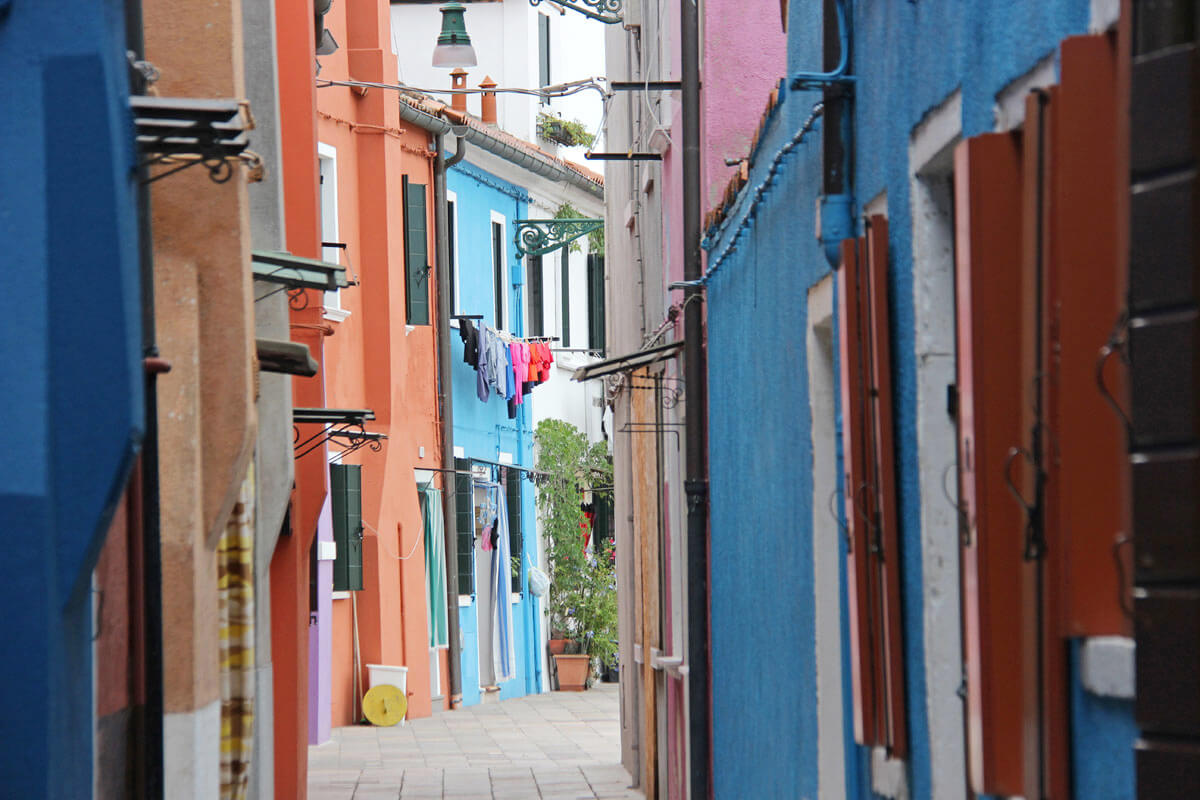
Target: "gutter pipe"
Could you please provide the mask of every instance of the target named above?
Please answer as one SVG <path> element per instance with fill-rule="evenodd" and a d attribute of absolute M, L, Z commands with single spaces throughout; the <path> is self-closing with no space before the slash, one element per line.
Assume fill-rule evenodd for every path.
<path fill-rule="evenodd" d="M 688 736 L 690 756 L 689 795 L 692 800 L 708 800 L 712 795 L 712 728 L 710 687 L 709 490 L 708 477 L 706 356 L 704 348 L 703 290 L 698 281 L 702 278 L 700 186 L 700 85 L 698 8 L 695 0 L 680 0 L 681 21 L 682 133 L 684 280 L 694 282 L 686 287 L 684 305 L 684 365 L 686 393 L 685 426 L 686 441 L 687 549 L 688 600 L 687 645 Z"/>
<path fill-rule="evenodd" d="M 437 152 L 434 162 L 434 201 L 435 208 L 437 339 L 438 397 L 442 420 L 443 532 L 447 568 L 446 584 L 449 692 L 451 710 L 457 709 L 462 702 L 460 637 L 458 611 L 457 533 L 456 494 L 457 483 L 455 479 L 452 384 L 449 323 L 451 299 L 449 295 L 448 218 L 446 169 L 464 158 L 466 146 L 461 138 L 456 137 L 457 149 L 453 157 L 446 159 L 443 133 L 434 133 Z M 401 103 L 402 114 L 406 104 Z"/>
<path fill-rule="evenodd" d="M 437 116 L 413 107 L 404 101 L 399 101 L 400 118 L 437 136 L 444 136 L 452 132 L 462 140 L 548 179 L 569 183 L 599 198 L 603 198 L 603 189 L 583 175 L 548 158 L 536 156 L 482 129 L 468 125 L 454 125 Z"/>
<path fill-rule="evenodd" d="M 138 169 L 137 192 L 141 306 L 142 346 L 143 350 L 145 431 L 140 462 L 141 539 L 140 574 L 129 577 L 141 580 L 144 698 L 134 696 L 132 704 L 132 786 L 138 797 L 159 800 L 164 797 L 163 744 L 164 697 L 162 587 L 157 407 L 157 376 L 162 370 L 156 340 L 152 222 L 150 193 L 145 166 Z M 145 58 L 142 3 L 138 0 L 125 3 L 125 28 L 126 46 L 140 60 Z M 145 94 L 147 83 L 144 75 L 136 69 L 130 69 L 131 93 Z"/>

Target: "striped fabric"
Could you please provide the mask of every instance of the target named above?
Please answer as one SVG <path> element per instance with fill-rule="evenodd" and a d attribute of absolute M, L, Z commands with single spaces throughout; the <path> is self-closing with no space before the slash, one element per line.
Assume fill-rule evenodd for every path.
<path fill-rule="evenodd" d="M 220 631 L 221 729 L 221 797 L 225 800 L 240 800 L 246 797 L 252 748 L 254 716 L 254 669 L 255 665 L 254 632 L 253 548 L 254 542 L 254 477 L 252 463 L 218 546 L 218 608 Z"/>

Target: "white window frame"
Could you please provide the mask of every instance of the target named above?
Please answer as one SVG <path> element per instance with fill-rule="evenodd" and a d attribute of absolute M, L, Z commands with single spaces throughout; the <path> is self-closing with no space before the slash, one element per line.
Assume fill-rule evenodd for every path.
<path fill-rule="evenodd" d="M 448 190 L 446 194 L 447 203 L 453 204 L 452 224 L 454 232 L 452 246 L 454 256 L 453 261 L 449 266 L 453 276 L 453 295 L 450 299 L 451 315 L 460 313 L 461 277 L 459 266 L 460 259 L 459 236 L 459 206 L 456 192 Z"/>
<path fill-rule="evenodd" d="M 501 287 L 495 287 L 494 264 L 495 253 L 493 252 L 493 263 L 489 265 L 489 270 L 492 274 L 493 289 L 502 293 L 501 312 L 501 319 L 495 320 L 495 325 L 498 330 L 510 332 L 509 322 L 512 311 L 509 306 L 510 299 L 507 292 L 511 282 L 507 248 L 507 218 L 499 212 L 491 209 L 489 221 L 488 234 L 490 249 L 494 249 L 494 241 L 492 235 L 492 224 L 497 223 L 501 225 L 500 253 L 501 257 Z M 492 300 L 496 299 L 495 293 Z"/>
<path fill-rule="evenodd" d="M 321 242 L 340 242 L 338 203 L 338 183 L 337 150 L 334 146 L 318 142 L 318 156 L 319 176 L 324 172 L 319 188 Z M 323 315 L 325 319 L 341 322 L 351 314 L 348 310 L 342 308 L 340 300 L 340 288 L 324 292 Z M 322 260 L 332 263 L 342 264 L 341 251 L 337 248 L 322 248 L 321 255 Z"/>

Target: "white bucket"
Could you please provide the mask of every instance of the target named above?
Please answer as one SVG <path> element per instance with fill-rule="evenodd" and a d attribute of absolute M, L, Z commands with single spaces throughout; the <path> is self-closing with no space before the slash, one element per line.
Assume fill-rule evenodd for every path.
<path fill-rule="evenodd" d="M 368 690 L 378 685 L 391 685 L 397 688 L 407 697 L 407 676 L 408 668 L 404 666 L 392 666 L 367 664 L 368 676 Z M 405 724 L 403 719 L 401 725 Z"/>

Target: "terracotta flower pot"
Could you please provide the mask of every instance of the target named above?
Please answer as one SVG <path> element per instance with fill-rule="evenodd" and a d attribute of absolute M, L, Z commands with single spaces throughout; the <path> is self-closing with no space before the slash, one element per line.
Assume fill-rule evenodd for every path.
<path fill-rule="evenodd" d="M 560 654 L 554 656 L 560 691 L 585 691 L 590 665 L 590 655 L 574 655 Z"/>
<path fill-rule="evenodd" d="M 558 655 L 564 653 L 567 645 L 571 640 L 565 638 L 557 639 L 553 638 L 549 640 L 549 650 L 552 655 Z"/>

